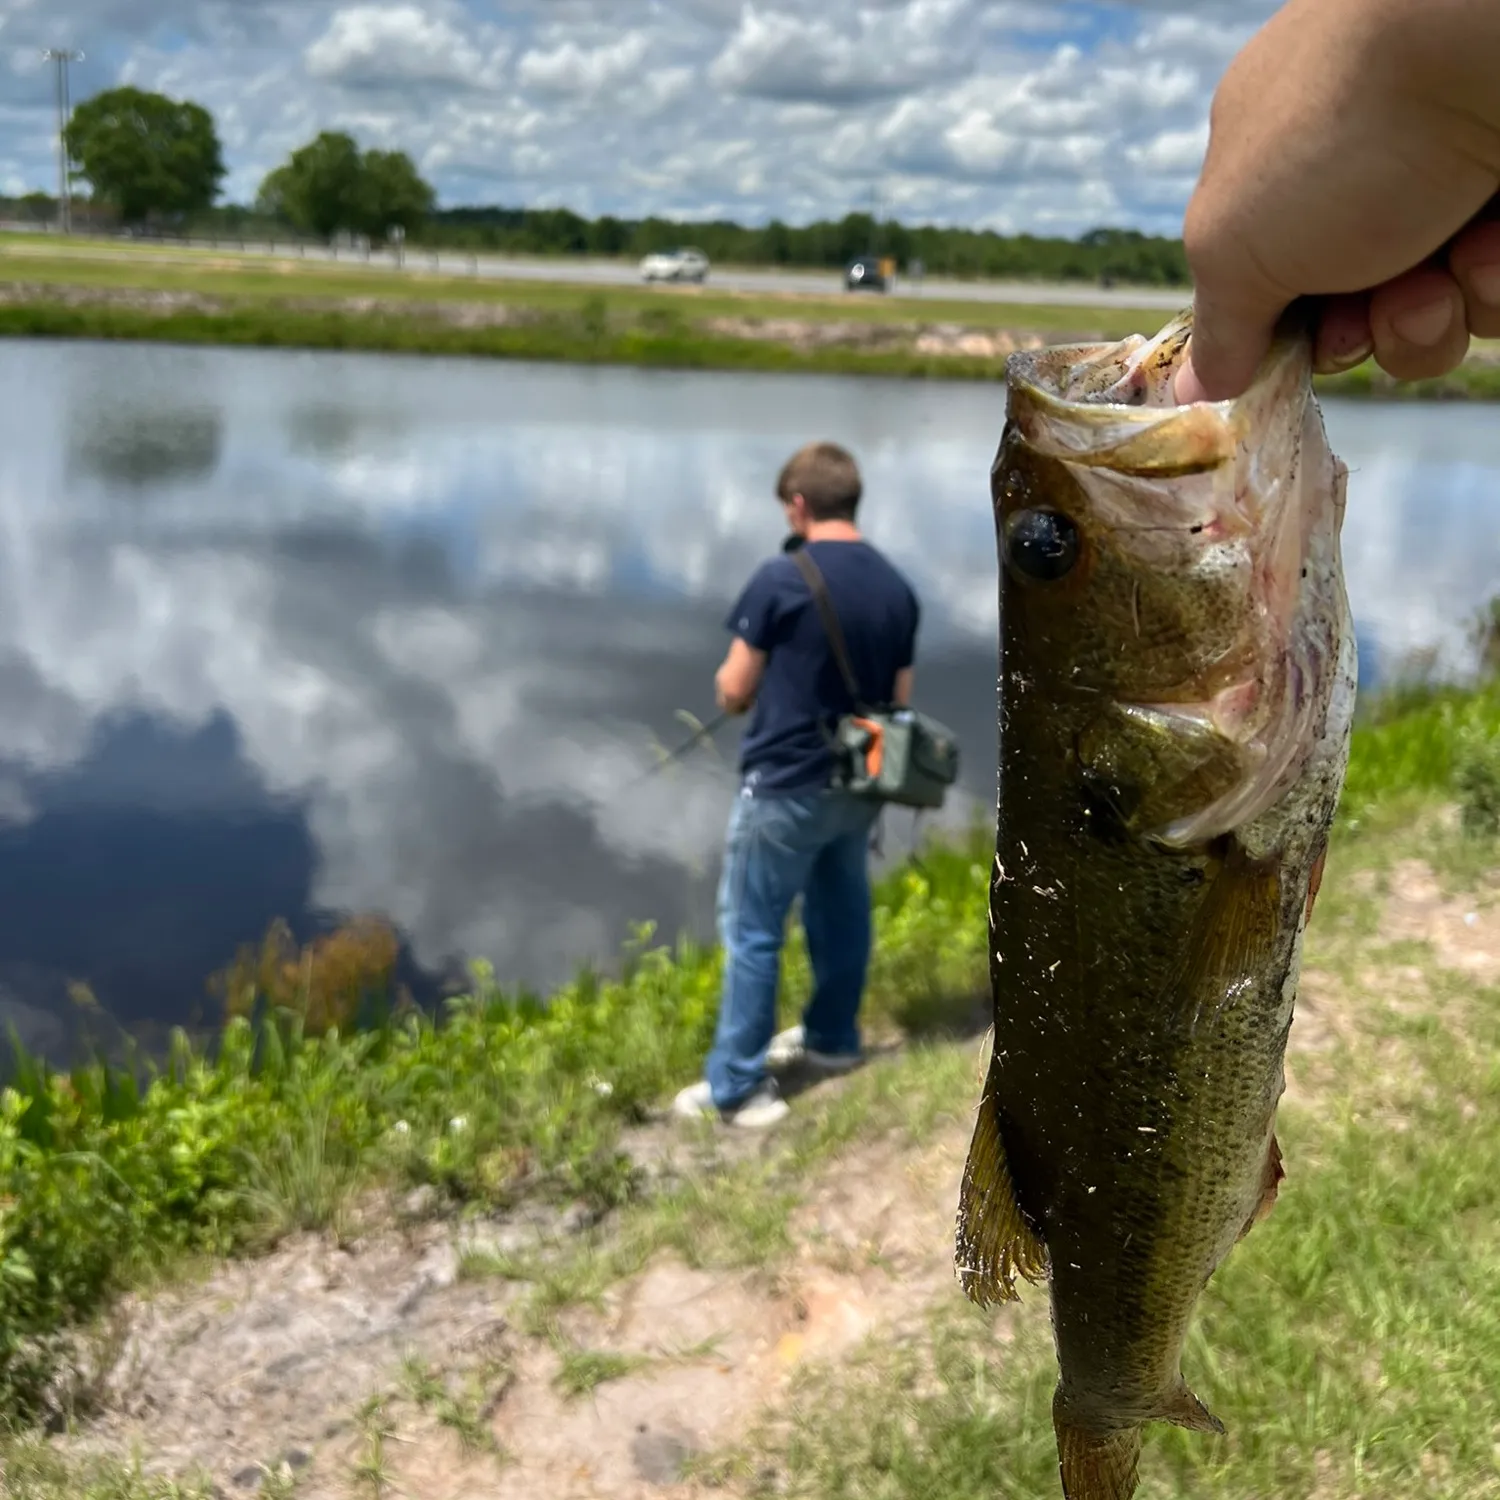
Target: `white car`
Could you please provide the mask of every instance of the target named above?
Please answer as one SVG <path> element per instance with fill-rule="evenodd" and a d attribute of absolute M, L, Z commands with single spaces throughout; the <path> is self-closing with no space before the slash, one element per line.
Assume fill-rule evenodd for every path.
<path fill-rule="evenodd" d="M 648 255 L 640 262 L 640 273 L 645 281 L 691 281 L 700 284 L 705 280 L 709 269 L 708 257 L 701 251 L 691 246 Z"/>

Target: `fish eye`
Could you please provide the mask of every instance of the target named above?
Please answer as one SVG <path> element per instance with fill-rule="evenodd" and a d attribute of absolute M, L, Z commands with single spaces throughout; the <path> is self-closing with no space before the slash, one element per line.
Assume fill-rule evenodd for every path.
<path fill-rule="evenodd" d="M 1023 509 L 1012 514 L 1007 520 L 1005 537 L 1007 558 L 1013 567 L 1024 576 L 1038 582 L 1052 582 L 1061 579 L 1075 567 L 1079 553 L 1079 534 L 1075 523 L 1060 511 L 1041 509 Z"/>

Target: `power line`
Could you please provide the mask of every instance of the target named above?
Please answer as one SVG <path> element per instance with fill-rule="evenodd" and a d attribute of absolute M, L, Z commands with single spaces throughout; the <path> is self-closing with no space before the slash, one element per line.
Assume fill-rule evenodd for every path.
<path fill-rule="evenodd" d="M 71 229 L 70 158 L 66 138 L 67 127 L 71 116 L 71 104 L 69 67 L 71 63 L 83 61 L 85 54 L 81 51 L 61 48 L 43 50 L 43 60 L 52 62 L 55 68 L 58 121 L 58 160 L 59 180 L 58 219 L 60 231 L 66 235 Z"/>

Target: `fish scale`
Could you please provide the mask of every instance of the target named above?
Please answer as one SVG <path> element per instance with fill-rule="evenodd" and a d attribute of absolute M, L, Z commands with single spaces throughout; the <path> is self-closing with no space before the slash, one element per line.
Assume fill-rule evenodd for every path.
<path fill-rule="evenodd" d="M 1181 1353 L 1203 1285 L 1274 1200 L 1283 1170 L 1274 1129 L 1305 928 L 1347 760 L 1357 664 L 1338 547 L 1346 471 L 1331 454 L 1311 386 L 1311 342 L 1301 328 L 1282 333 L 1247 394 L 1235 401 L 1176 408 L 1170 386 L 1192 330 L 1186 313 L 1151 340 L 1050 349 L 1011 358 L 1006 426 L 992 476 L 1001 566 L 1000 787 L 990 913 L 995 1040 L 960 1198 L 956 1255 L 964 1291 L 982 1305 L 1016 1298 L 1016 1280 L 1048 1281 L 1059 1376 L 1053 1415 L 1066 1500 L 1126 1500 L 1136 1489 L 1143 1424 L 1159 1419 L 1200 1431 L 1224 1431 L 1183 1380 Z"/>

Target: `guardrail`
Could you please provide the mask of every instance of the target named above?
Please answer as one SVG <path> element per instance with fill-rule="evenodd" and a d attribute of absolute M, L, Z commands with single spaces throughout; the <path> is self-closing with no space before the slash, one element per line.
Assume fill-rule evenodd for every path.
<path fill-rule="evenodd" d="M 282 238 L 232 234 L 188 235 L 76 226 L 69 238 L 81 241 L 100 241 L 207 252 L 231 252 L 246 255 L 320 260 L 388 269 L 454 270 L 479 275 L 481 256 L 474 252 L 402 245 L 376 247 L 366 239 L 327 242 L 306 240 L 291 236 Z M 0 220 L 0 232 L 25 233 L 51 238 L 58 235 L 55 225 Z"/>

